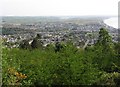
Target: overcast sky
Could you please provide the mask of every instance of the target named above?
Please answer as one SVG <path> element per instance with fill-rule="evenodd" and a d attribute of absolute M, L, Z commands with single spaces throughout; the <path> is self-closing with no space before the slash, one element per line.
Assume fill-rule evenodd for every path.
<path fill-rule="evenodd" d="M 120 0 L 0 0 L 1 3 L 0 8 L 0 15 L 5 16 L 76 16 L 93 15 L 117 15 L 118 13 L 118 1 Z"/>

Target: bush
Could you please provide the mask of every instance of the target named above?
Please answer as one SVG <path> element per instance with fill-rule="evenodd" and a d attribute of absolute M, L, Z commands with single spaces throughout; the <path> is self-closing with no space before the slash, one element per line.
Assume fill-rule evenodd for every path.
<path fill-rule="evenodd" d="M 29 50 L 15 48 L 11 49 L 5 48 L 7 49 L 3 49 L 3 85 L 10 84 L 19 84 L 17 83 L 24 85 L 76 85 L 74 84 L 82 85 L 86 85 L 84 84 L 90 85 L 96 81 L 99 77 L 100 71 L 92 65 L 86 57 L 85 59 L 85 55 L 84 51 L 77 50 L 74 46 L 70 45 L 66 45 L 64 48 L 64 50 L 60 50 L 62 51 L 56 53 L 49 49 L 50 50 L 35 49 L 31 51 Z M 15 73 L 17 73 L 21 75 L 21 77 L 25 77 L 19 80 Z M 10 71 L 8 70 L 12 70 L 12 74 L 8 72 Z"/>

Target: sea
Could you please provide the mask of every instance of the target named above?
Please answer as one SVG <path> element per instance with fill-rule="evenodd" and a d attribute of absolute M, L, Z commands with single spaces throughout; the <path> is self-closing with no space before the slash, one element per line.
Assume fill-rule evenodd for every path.
<path fill-rule="evenodd" d="M 104 22 L 106 24 L 117 29 L 118 29 L 118 17 L 110 17 L 112 18 L 105 19 Z"/>

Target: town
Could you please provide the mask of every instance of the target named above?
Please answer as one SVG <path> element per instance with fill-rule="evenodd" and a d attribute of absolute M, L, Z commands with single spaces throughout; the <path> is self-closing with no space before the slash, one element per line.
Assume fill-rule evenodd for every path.
<path fill-rule="evenodd" d="M 23 23 L 25 22 L 17 22 L 11 23 L 13 22 L 7 22 L 7 17 L 5 21 L 3 17 L 2 28 L 2 33 L 1 37 L 3 38 L 4 42 L 3 44 L 8 47 L 19 47 L 20 43 L 24 41 L 24 40 L 28 40 L 29 41 L 29 45 L 33 40 L 33 38 L 35 38 L 37 34 L 40 34 L 41 36 L 41 41 L 43 42 L 43 46 L 47 46 L 48 44 L 55 43 L 57 41 L 61 41 L 65 42 L 68 41 L 72 41 L 75 46 L 79 47 L 83 47 L 83 44 L 84 46 L 87 41 L 88 45 L 92 45 L 97 41 L 98 33 L 100 28 L 104 28 L 108 29 L 108 31 L 112 37 L 112 40 L 115 42 L 119 41 L 118 40 L 118 30 L 105 24 L 103 21 L 104 20 L 98 19 L 100 20 L 96 19 L 92 20 L 88 18 L 88 20 L 73 18 L 69 19 L 55 19 L 54 21 L 46 18 L 46 22 L 45 20 L 37 21 L 33 20 L 33 21 L 29 23 L 30 22 Z M 27 20 L 23 20 L 21 21 L 25 21 Z M 87 21 L 89 20 L 90 22 Z M 80 21 L 82 20 L 82 22 Z"/>

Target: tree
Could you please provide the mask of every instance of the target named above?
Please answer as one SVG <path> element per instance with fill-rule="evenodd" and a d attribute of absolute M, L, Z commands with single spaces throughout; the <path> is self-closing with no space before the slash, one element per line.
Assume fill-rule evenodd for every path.
<path fill-rule="evenodd" d="M 101 45 L 106 47 L 107 45 L 107 47 L 112 45 L 112 39 L 108 32 L 105 28 L 101 28 L 100 30 L 98 39 L 97 44 Z"/>
<path fill-rule="evenodd" d="M 42 42 L 40 39 L 41 39 L 41 35 L 37 34 L 38 35 L 34 38 L 32 44 L 31 42 L 31 46 L 33 49 L 37 48 L 41 48 L 43 43 Z"/>
<path fill-rule="evenodd" d="M 23 49 L 27 49 L 31 48 L 31 47 L 28 40 L 24 40 L 20 43 L 19 47 Z"/>
<path fill-rule="evenodd" d="M 37 39 L 41 39 L 42 38 L 41 34 L 37 34 L 36 37 Z"/>
<path fill-rule="evenodd" d="M 111 72 L 111 68 L 113 63 L 115 59 L 115 54 L 114 47 L 111 36 L 109 34 L 105 28 L 101 28 L 99 34 L 98 40 L 96 44 L 95 45 L 95 51 L 96 55 L 95 53 L 95 59 L 93 60 L 95 64 L 96 62 L 99 68 L 105 70 L 103 71 Z"/>
<path fill-rule="evenodd" d="M 55 52 L 59 52 L 63 47 L 59 42 L 56 42 L 55 47 Z"/>
<path fill-rule="evenodd" d="M 107 30 L 105 28 L 101 28 L 99 32 L 99 35 L 97 43 L 95 45 L 98 47 L 102 47 L 105 53 L 106 50 L 106 52 L 111 51 L 115 51 L 113 49 L 113 45 L 112 38 L 109 34 Z"/>

